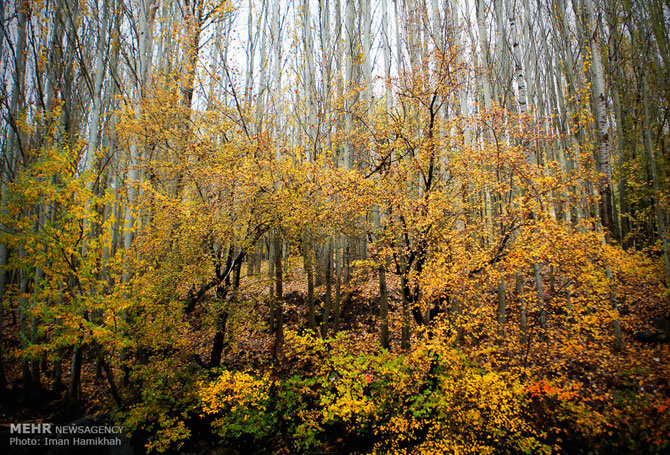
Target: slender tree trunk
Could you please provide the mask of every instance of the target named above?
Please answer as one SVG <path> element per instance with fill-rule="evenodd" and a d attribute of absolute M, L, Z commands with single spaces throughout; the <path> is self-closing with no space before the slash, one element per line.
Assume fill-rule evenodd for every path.
<path fill-rule="evenodd" d="M 326 290 L 325 288 L 324 309 L 331 306 L 332 298 L 332 280 L 333 268 L 332 264 L 333 246 L 333 242 L 330 238 L 326 251 L 325 280 Z M 339 308 L 335 308 L 334 329 L 335 334 L 339 329 Z M 322 327 L 327 327 L 328 320 L 324 318 L 325 325 Z"/>
<path fill-rule="evenodd" d="M 76 345 L 73 352 L 71 365 L 70 382 L 68 392 L 68 401 L 71 407 L 75 407 L 78 405 L 80 396 L 80 385 L 81 371 L 83 352 L 83 347 L 79 345 Z"/>
<path fill-rule="evenodd" d="M 270 333 L 274 333 L 276 329 L 275 323 L 276 325 L 275 296 L 275 272 L 274 268 L 275 262 L 275 256 L 274 235 L 269 235 L 267 240 L 268 246 L 268 272 L 267 277 L 269 284 L 269 300 L 271 303 L 269 314 L 269 329 Z"/>
<path fill-rule="evenodd" d="M 354 72 L 353 64 L 357 54 L 355 38 L 356 34 L 354 29 L 355 21 L 355 9 L 353 1 L 346 1 L 345 14 L 345 38 L 346 56 L 345 60 L 346 68 L 345 77 L 346 83 L 345 94 L 345 134 L 347 135 L 351 133 L 353 126 L 353 117 L 350 111 L 352 103 L 350 97 L 352 96 Z M 354 163 L 352 147 L 349 140 L 345 138 L 344 147 L 344 166 L 346 170 L 351 169 Z"/>
<path fill-rule="evenodd" d="M 498 298 L 497 316 L 498 328 L 498 332 L 500 337 L 504 336 L 505 317 L 506 307 L 505 284 L 504 276 L 501 276 L 498 282 L 497 294 Z"/>
<path fill-rule="evenodd" d="M 485 8 L 483 0 L 476 0 L 476 8 L 477 22 L 479 37 L 479 43 L 482 50 L 483 65 L 485 73 L 481 77 L 484 94 L 485 106 L 488 110 L 491 106 L 491 89 L 490 76 L 489 72 L 492 70 L 490 62 L 489 47 L 490 46 L 487 31 L 485 25 Z"/>
<path fill-rule="evenodd" d="M 283 311 L 282 307 L 283 289 L 282 244 L 280 232 L 276 232 L 274 239 L 274 252 L 275 288 L 275 342 L 273 356 L 275 361 L 279 362 L 280 355 L 284 339 L 283 326 Z"/>
<path fill-rule="evenodd" d="M 403 275 L 401 278 L 401 290 L 402 298 L 401 296 L 402 318 L 401 341 L 401 349 L 405 350 L 409 349 L 410 345 L 410 304 L 405 291 L 408 287 L 408 283 L 407 278 Z"/>
<path fill-rule="evenodd" d="M 539 263 L 538 265 L 536 262 L 533 266 L 534 275 L 536 283 L 539 314 L 539 319 L 541 329 L 547 329 L 546 318 L 545 299 L 545 295 L 543 283 L 543 279 Z"/>
<path fill-rule="evenodd" d="M 335 320 L 336 330 L 339 330 L 339 322 L 341 309 L 342 299 L 342 279 L 343 269 L 342 265 L 343 261 L 342 248 L 342 244 L 341 240 L 337 240 L 335 246 L 335 271 L 336 275 L 335 280 L 336 287 L 335 292 L 334 306 L 335 314 Z"/>
<path fill-rule="evenodd" d="M 152 28 L 156 7 L 153 0 L 145 0 L 146 5 L 140 13 L 139 35 L 139 79 L 136 86 L 135 113 L 136 117 L 140 118 L 142 114 L 141 102 L 150 76 L 152 37 Z M 134 203 L 137 191 L 136 185 L 139 181 L 139 162 L 140 156 L 139 137 L 131 141 L 129 167 L 127 177 L 127 198 L 124 221 L 124 251 L 129 254 L 133 240 L 135 225 Z M 123 274 L 123 281 L 127 283 L 130 279 L 130 270 L 126 264 Z"/>
<path fill-rule="evenodd" d="M 227 306 L 224 303 L 224 307 L 221 309 L 221 313 L 217 317 L 217 327 L 210 355 L 210 361 L 209 365 L 212 367 L 217 367 L 221 365 L 222 354 L 225 344 L 226 332 L 229 313 Z"/>
<path fill-rule="evenodd" d="M 264 115 L 267 107 L 268 87 L 267 77 L 268 69 L 268 53 L 267 49 L 268 35 L 267 31 L 268 27 L 268 12 L 269 8 L 267 0 L 263 0 L 261 7 L 262 8 L 261 15 L 259 19 L 259 27 L 261 35 L 261 44 L 259 60 L 259 84 L 256 99 L 256 111 L 255 116 L 256 132 L 259 137 L 263 130 Z"/>
<path fill-rule="evenodd" d="M 661 239 L 663 247 L 663 254 L 665 267 L 666 287 L 670 288 L 670 260 L 668 250 L 668 244 L 665 220 L 661 204 L 661 195 L 659 187 L 655 153 L 652 141 L 651 130 L 651 122 L 649 112 L 648 90 L 647 83 L 647 77 L 644 73 L 642 80 L 643 87 L 644 119 L 644 139 L 646 152 L 650 162 L 654 200 L 656 220 L 658 228 L 658 234 Z"/>
<path fill-rule="evenodd" d="M 607 234 L 616 236 L 617 232 L 614 225 L 613 206 L 611 186 L 610 144 L 607 120 L 607 100 L 605 92 L 604 75 L 597 28 L 592 0 L 584 0 L 587 13 L 589 26 L 587 30 L 592 56 L 592 68 L 593 76 L 592 87 L 594 102 L 594 116 L 596 123 L 598 135 L 598 155 L 600 166 L 600 174 L 598 182 L 598 188 L 600 195 L 600 216 L 603 227 L 607 229 Z"/>
<path fill-rule="evenodd" d="M 98 14 L 102 13 L 102 19 L 96 23 L 98 29 L 96 45 L 95 76 L 93 90 L 93 104 L 91 114 L 91 120 L 89 126 L 89 138 L 87 146 L 87 153 L 84 168 L 89 169 L 95 161 L 95 155 L 99 144 L 100 130 L 100 121 L 102 109 L 102 89 L 105 73 L 105 65 L 107 53 L 107 32 L 109 11 L 111 7 L 103 4 L 102 11 L 98 11 Z M 93 2 L 97 9 L 97 2 Z"/>
<path fill-rule="evenodd" d="M 380 322 L 381 324 L 380 341 L 383 348 L 388 349 L 389 347 L 389 335 L 388 312 L 388 294 L 386 281 L 385 268 L 384 266 L 380 266 L 378 270 L 379 289 L 380 297 Z"/>
<path fill-rule="evenodd" d="M 620 237 L 622 246 L 626 248 L 631 244 L 628 236 L 631 231 L 631 214 L 630 212 L 628 183 L 624 173 L 619 179 L 618 185 L 619 189 L 620 212 L 621 220 L 620 225 L 621 233 Z M 622 172 L 626 169 L 627 157 L 627 153 L 625 149 L 625 143 L 623 137 L 623 132 L 625 128 L 625 122 L 621 110 L 620 93 L 615 93 L 614 97 L 617 122 L 617 132 L 618 146 L 620 155 L 619 160 L 619 168 Z"/>
<path fill-rule="evenodd" d="M 307 281 L 308 293 L 307 297 L 308 309 L 308 319 L 309 329 L 316 330 L 315 307 L 314 282 L 314 277 L 313 250 L 311 240 L 309 240 L 308 236 L 305 236 L 304 243 L 304 247 L 305 249 L 304 254 L 305 268 L 307 276 Z"/>
<path fill-rule="evenodd" d="M 116 404 L 119 408 L 123 408 L 123 401 L 121 397 L 118 392 L 115 382 L 114 378 L 113 373 L 109 365 L 104 358 L 101 359 L 102 367 L 105 372 L 108 384 L 110 387 L 110 391 L 113 398 Z"/>
<path fill-rule="evenodd" d="M 39 395 L 42 389 L 41 383 L 40 364 L 40 358 L 33 358 L 31 362 L 31 396 L 34 403 L 39 403 Z M 35 268 L 35 276 L 33 294 L 33 301 L 31 306 L 34 310 L 37 305 L 36 299 L 44 274 L 40 266 Z M 37 316 L 33 314 L 31 318 L 31 331 L 30 342 L 33 347 L 39 344 L 39 322 Z M 45 216 L 43 207 L 40 207 L 39 212 L 40 225 L 44 225 Z M 38 225 L 36 229 L 40 229 Z"/>
<path fill-rule="evenodd" d="M 520 328 L 522 335 L 522 343 L 526 339 L 527 333 L 527 312 L 525 299 L 522 294 L 523 290 L 523 279 L 521 274 L 517 273 L 516 278 L 515 289 L 515 293 L 519 299 L 520 307 Z"/>
<path fill-rule="evenodd" d="M 28 275 L 26 271 L 22 269 L 19 270 L 20 280 L 19 315 L 19 331 L 22 349 L 26 349 L 28 346 L 28 340 L 30 340 L 30 335 L 27 328 L 28 306 L 26 297 L 25 297 L 28 291 Z M 27 358 L 23 357 L 21 362 L 22 366 L 22 382 L 24 398 L 27 403 L 31 397 L 31 378 L 30 364 Z M 25 257 L 25 252 L 22 246 L 19 252 L 19 257 Z"/>

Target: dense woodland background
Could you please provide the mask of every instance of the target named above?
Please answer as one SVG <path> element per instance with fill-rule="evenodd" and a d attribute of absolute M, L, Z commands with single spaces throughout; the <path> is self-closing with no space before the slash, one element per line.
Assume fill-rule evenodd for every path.
<path fill-rule="evenodd" d="M 668 250 L 670 141 L 670 2 L 662 0 L 333 0 L 305 1 L 234 0 L 18 0 L 1 2 L 0 55 L 1 168 L 0 253 L 2 422 L 61 421 L 95 413 L 124 426 L 147 452 L 232 453 L 664 453 L 670 449 L 670 327 Z"/>

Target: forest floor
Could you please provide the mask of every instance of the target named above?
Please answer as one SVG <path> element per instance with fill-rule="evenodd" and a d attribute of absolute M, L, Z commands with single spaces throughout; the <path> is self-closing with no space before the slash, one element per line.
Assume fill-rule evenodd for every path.
<path fill-rule="evenodd" d="M 472 363 L 485 370 L 515 372 L 527 379 L 528 391 L 535 398 L 541 393 L 553 399 L 564 395 L 575 402 L 586 403 L 599 414 L 625 413 L 631 402 L 640 404 L 640 408 L 627 410 L 640 415 L 630 417 L 632 426 L 638 425 L 638 419 L 652 419 L 646 432 L 658 430 L 658 434 L 647 436 L 661 444 L 670 440 L 665 424 L 656 427 L 653 420 L 668 422 L 670 405 L 670 326 L 670 306 L 665 298 L 656 297 L 654 279 L 645 283 L 630 283 L 620 311 L 624 342 L 624 349 L 618 353 L 611 349 L 610 341 L 597 334 L 564 334 L 565 317 L 554 298 L 559 291 L 548 280 L 546 300 L 551 337 L 534 333 L 532 324 L 525 342 L 508 342 L 491 335 L 493 331 L 481 324 L 469 326 L 459 348 Z M 9 390 L 1 397 L 0 428 L 18 422 L 66 423 L 82 416 L 109 414 L 115 408 L 104 373 L 96 372 L 96 354 L 92 347 L 85 349 L 82 365 L 81 390 L 82 401 L 76 409 L 65 407 L 72 351 L 64 348 L 61 386 L 53 387 L 53 362 L 48 357 L 40 363 L 42 390 L 26 398 L 22 390 L 20 348 L 16 311 L 8 311 L 5 318 L 4 334 L 5 368 Z M 267 372 L 283 378 L 296 373 L 296 363 L 283 362 L 280 368 L 272 368 L 274 337 L 268 330 L 269 306 L 263 296 L 267 294 L 267 282 L 243 278 L 238 299 L 241 303 L 231 316 L 222 366 L 230 370 Z M 342 288 L 339 331 L 348 345 L 356 346 L 360 353 L 374 354 L 379 351 L 378 283 L 374 277 L 362 275 L 354 278 Z M 307 327 L 306 278 L 299 267 L 292 267 L 287 275 L 283 304 L 285 331 L 301 334 Z M 204 360 L 208 360 L 214 331 L 203 322 L 206 318 L 202 307 L 186 317 L 185 343 Z M 388 276 L 390 353 L 402 355 L 401 342 L 400 287 L 397 278 Z M 190 441 L 184 447 L 185 453 L 210 453 L 216 444 Z M 517 308 L 511 301 L 507 309 L 508 337 L 517 336 L 513 326 L 518 323 Z M 326 288 L 322 285 L 315 289 L 317 322 L 319 323 Z M 554 397 L 550 384 L 559 379 L 561 384 L 570 384 Z M 490 307 L 482 310 L 495 312 L 496 295 L 491 292 Z M 244 453 L 239 449 L 223 450 L 218 453 Z M 539 415 L 549 403 L 539 403 Z M 114 377 L 121 378 L 121 371 L 115 368 Z M 625 416 L 620 416 L 621 425 L 627 425 Z M 421 343 L 420 337 L 414 336 L 411 342 Z M 606 422 L 614 432 L 617 425 Z"/>

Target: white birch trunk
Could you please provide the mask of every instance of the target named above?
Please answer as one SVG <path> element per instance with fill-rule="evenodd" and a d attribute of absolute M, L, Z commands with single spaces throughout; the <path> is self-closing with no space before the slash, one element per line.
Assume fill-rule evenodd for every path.
<path fill-rule="evenodd" d="M 263 0 L 261 8 L 261 18 L 258 20 L 263 24 L 259 24 L 261 36 L 261 44 L 259 60 L 260 67 L 259 69 L 260 73 L 258 90 L 255 102 L 256 106 L 255 120 L 256 126 L 256 133 L 260 134 L 262 131 L 263 115 L 265 111 L 268 88 L 267 85 L 268 60 L 267 49 L 267 29 L 268 7 L 267 0 Z"/>
<path fill-rule="evenodd" d="M 346 82 L 345 87 L 345 135 L 350 135 L 353 127 L 353 119 L 350 110 L 352 108 L 351 95 L 351 91 L 353 88 L 353 76 L 354 72 L 353 61 L 357 57 L 356 34 L 354 29 L 355 25 L 355 8 L 352 0 L 346 0 L 345 15 L 345 25 L 346 71 L 345 78 Z M 353 165 L 353 152 L 348 137 L 344 144 L 344 165 L 345 169 L 351 169 Z"/>
<path fill-rule="evenodd" d="M 100 131 L 100 120 L 102 108 L 102 90 L 105 73 L 105 66 L 107 53 L 107 34 L 109 10 L 109 6 L 103 3 L 99 8 L 97 0 L 95 4 L 98 14 L 102 13 L 102 17 L 97 26 L 98 29 L 96 47 L 95 70 L 95 76 L 93 90 L 93 105 L 90 117 L 89 132 L 89 138 L 87 146 L 87 152 L 84 165 L 84 169 L 88 170 L 92 167 L 94 162 L 99 143 Z"/>
<path fill-rule="evenodd" d="M 152 44 L 152 30 L 156 7 L 155 0 L 144 0 L 142 10 L 139 14 L 139 69 L 140 79 L 136 82 L 135 95 L 135 114 L 138 119 L 142 115 L 141 101 L 149 81 L 152 54 L 151 50 Z M 130 251 L 134 235 L 135 225 L 135 215 L 133 211 L 139 175 L 139 147 L 138 140 L 134 139 L 131 143 L 129 166 L 126 182 L 127 190 L 127 196 L 123 228 L 124 248 L 127 255 Z M 131 278 L 127 264 L 123 272 L 123 281 L 126 282 Z"/>
<path fill-rule="evenodd" d="M 303 68 L 304 73 L 303 84 L 303 94 L 307 111 L 305 130 L 307 134 L 306 149 L 305 159 L 308 163 L 315 159 L 314 153 L 317 149 L 316 138 L 316 106 L 315 99 L 316 93 L 313 80 L 315 75 L 314 50 L 311 26 L 310 4 L 308 0 L 303 0 L 303 5 L 302 9 L 303 17 L 303 32 L 304 58 L 305 64 Z"/>
<path fill-rule="evenodd" d="M 592 0 L 584 0 L 587 13 L 588 26 L 587 30 L 592 57 L 592 91 L 594 102 L 594 117 L 596 124 L 598 141 L 597 145 L 600 168 L 600 175 L 598 181 L 598 189 L 601 197 L 600 206 L 600 215 L 603 226 L 608 230 L 608 234 L 615 234 L 613 219 L 611 187 L 610 185 L 611 179 L 610 150 L 609 132 L 607 116 L 607 100 L 605 92 L 604 75 L 594 9 Z"/>
<path fill-rule="evenodd" d="M 391 78 L 392 52 L 389 35 L 391 31 L 390 26 L 388 7 L 387 2 L 381 2 L 382 6 L 382 18 L 381 29 L 384 64 L 384 73 L 385 81 L 384 85 L 385 89 L 385 111 L 389 112 L 392 101 Z"/>
<path fill-rule="evenodd" d="M 273 93 L 276 98 L 274 103 L 276 115 L 275 134 L 276 138 L 279 137 L 281 129 L 281 123 L 280 116 L 281 110 L 278 106 L 279 96 L 282 86 L 282 45 L 280 24 L 281 20 L 280 2 L 275 2 L 274 5 L 273 17 L 271 31 L 274 50 L 273 60 L 274 68 L 273 72 L 274 80 L 273 87 L 274 85 Z M 276 160 L 281 160 L 281 155 L 280 148 L 277 144 L 275 154 Z"/>

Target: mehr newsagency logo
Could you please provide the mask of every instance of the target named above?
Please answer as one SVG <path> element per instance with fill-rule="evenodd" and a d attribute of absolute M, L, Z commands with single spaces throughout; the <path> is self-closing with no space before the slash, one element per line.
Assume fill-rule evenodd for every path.
<path fill-rule="evenodd" d="M 10 425 L 10 431 L 9 446 L 120 446 L 122 441 L 120 436 L 123 432 L 123 426 L 96 425 L 90 426 L 68 425 L 57 425 L 49 423 L 18 423 Z"/>

